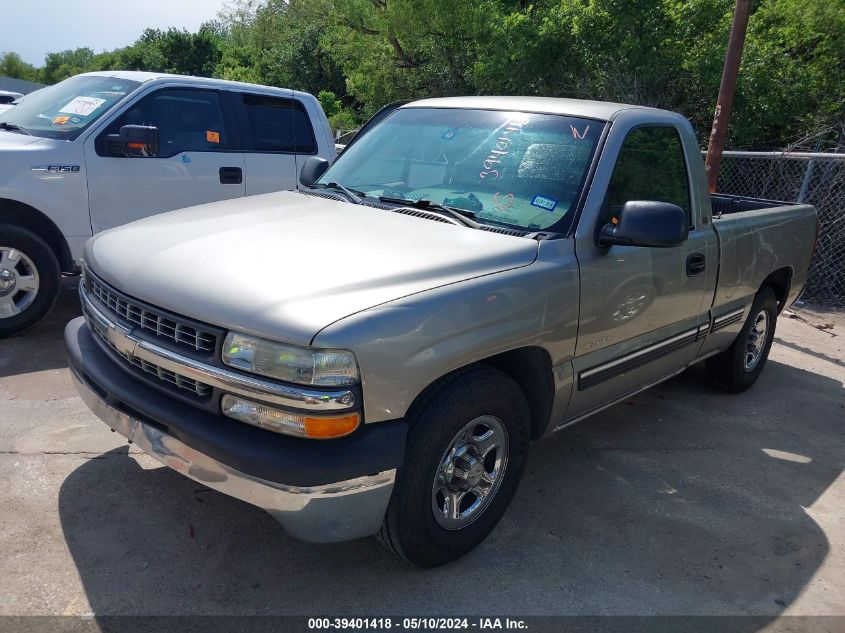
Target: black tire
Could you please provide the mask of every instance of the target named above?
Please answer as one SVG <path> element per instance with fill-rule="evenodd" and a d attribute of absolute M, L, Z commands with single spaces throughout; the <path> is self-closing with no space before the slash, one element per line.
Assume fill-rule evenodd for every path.
<path fill-rule="evenodd" d="M 455 560 L 477 546 L 491 531 L 502 517 L 516 490 L 527 460 L 530 421 L 528 405 L 524 394 L 517 384 L 501 371 L 479 366 L 445 381 L 409 415 L 410 428 L 404 465 L 398 471 L 392 497 L 378 539 L 388 549 L 396 555 L 419 567 L 430 568 Z M 444 529 L 435 516 L 433 487 L 441 461 L 457 434 L 472 421 L 482 416 L 493 416 L 505 428 L 507 439 L 507 462 L 500 474 L 500 482 L 478 514 L 470 523 L 459 529 Z"/>
<path fill-rule="evenodd" d="M 38 287 L 33 298 L 21 312 L 12 316 L 0 317 L 0 339 L 20 333 L 37 323 L 51 310 L 58 296 L 60 285 L 60 277 L 61 273 L 59 263 L 51 248 L 37 235 L 26 229 L 11 225 L 0 225 L 0 248 L 4 247 L 14 249 L 24 254 L 33 264 L 38 276 Z M 27 266 L 25 261 L 16 267 L 18 272 Z M 13 297 L 21 297 L 20 293 L 12 289 Z"/>
<path fill-rule="evenodd" d="M 731 346 L 725 351 L 709 359 L 705 363 L 707 376 L 713 384 L 731 393 L 737 393 L 747 390 L 756 382 L 765 365 L 774 337 L 778 312 L 777 300 L 771 287 L 764 286 L 757 293 L 745 323 Z M 765 313 L 768 320 L 763 345 L 755 364 L 749 368 L 746 363 L 746 358 L 749 348 L 749 340 L 761 313 Z"/>

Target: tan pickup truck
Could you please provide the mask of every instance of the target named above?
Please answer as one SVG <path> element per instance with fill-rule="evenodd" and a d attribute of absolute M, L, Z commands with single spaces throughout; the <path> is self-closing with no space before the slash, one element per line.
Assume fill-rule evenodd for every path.
<path fill-rule="evenodd" d="M 87 242 L 81 298 L 85 316 L 68 323 L 65 336 L 72 372 L 84 400 L 109 426 L 170 467 L 214 489 L 266 509 L 295 537 L 321 543 L 377 534 L 386 547 L 418 566 L 435 566 L 457 558 L 482 541 L 506 511 L 526 465 L 531 443 L 704 361 L 713 382 L 735 393 L 752 386 L 765 366 L 779 312 L 797 298 L 805 283 L 816 237 L 816 211 L 809 206 L 708 194 L 700 151 L 688 120 L 671 112 L 617 104 L 546 98 L 474 97 L 418 101 L 399 106 L 350 145 L 329 169 L 321 157 L 305 161 L 300 189 L 210 204 L 164 214 L 102 233 Z"/>

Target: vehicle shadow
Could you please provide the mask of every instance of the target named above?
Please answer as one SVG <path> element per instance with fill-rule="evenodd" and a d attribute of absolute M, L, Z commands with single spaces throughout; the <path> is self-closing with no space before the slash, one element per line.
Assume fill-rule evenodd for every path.
<path fill-rule="evenodd" d="M 82 314 L 77 292 L 80 276 L 62 277 L 62 287 L 55 306 L 47 317 L 27 331 L 8 339 L 0 340 L 0 378 L 52 369 L 61 369 L 67 366 L 63 340 L 63 331 L 67 322 Z"/>
<path fill-rule="evenodd" d="M 844 361 L 833 356 L 815 351 L 804 346 L 788 341 L 783 340 L 777 336 L 775 336 L 774 341 L 779 344 L 804 354 L 812 356 L 818 359 L 832 363 L 842 365 Z"/>
<path fill-rule="evenodd" d="M 842 384 L 826 377 L 771 361 L 755 388 L 737 397 L 709 389 L 699 368 L 533 446 L 528 472 L 506 517 L 480 547 L 459 561 L 436 570 L 417 570 L 393 558 L 372 539 L 322 546 L 294 542 L 265 512 L 209 490 L 145 458 L 139 463 L 122 448 L 86 462 L 67 477 L 60 490 L 59 511 L 64 534 L 95 615 L 150 614 L 449 615 L 496 614 L 755 615 L 774 619 L 801 593 L 830 551 L 829 539 L 807 509 L 823 495 L 845 467 L 845 443 Z M 746 630 L 758 630 L 761 622 L 753 618 Z"/>

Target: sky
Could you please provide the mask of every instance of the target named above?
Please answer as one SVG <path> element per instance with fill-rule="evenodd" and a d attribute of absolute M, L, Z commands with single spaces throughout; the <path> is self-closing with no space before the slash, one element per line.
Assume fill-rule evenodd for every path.
<path fill-rule="evenodd" d="M 26 61 L 37 66 L 42 66 L 46 53 L 88 46 L 96 53 L 132 44 L 146 28 L 167 28 L 172 26 L 195 31 L 204 22 L 214 18 L 228 2 L 224 0 L 77 0 L 68 3 L 57 0 L 0 0 L 0 52 L 15 51 Z"/>

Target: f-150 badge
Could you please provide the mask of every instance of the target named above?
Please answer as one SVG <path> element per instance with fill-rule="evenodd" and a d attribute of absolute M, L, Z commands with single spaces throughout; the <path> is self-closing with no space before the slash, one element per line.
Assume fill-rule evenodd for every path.
<path fill-rule="evenodd" d="M 75 173 L 80 171 L 80 165 L 35 165 L 31 167 L 31 171 L 54 173 Z"/>

